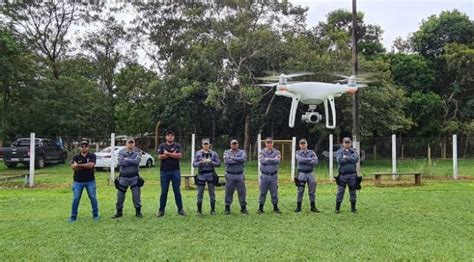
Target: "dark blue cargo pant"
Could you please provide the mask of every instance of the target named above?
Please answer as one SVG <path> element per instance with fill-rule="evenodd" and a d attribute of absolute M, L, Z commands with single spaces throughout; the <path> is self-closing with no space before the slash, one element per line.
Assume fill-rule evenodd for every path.
<path fill-rule="evenodd" d="M 336 202 L 341 202 L 343 201 L 346 184 L 349 187 L 350 201 L 355 203 L 356 199 L 356 194 L 357 178 L 357 174 L 355 173 L 353 174 L 348 174 L 340 175 L 340 184 L 339 184 L 337 193 L 336 198 Z"/>

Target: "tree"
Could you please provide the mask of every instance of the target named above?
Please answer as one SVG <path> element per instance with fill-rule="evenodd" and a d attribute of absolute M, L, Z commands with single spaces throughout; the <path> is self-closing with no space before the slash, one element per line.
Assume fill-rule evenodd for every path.
<path fill-rule="evenodd" d="M 388 59 L 390 63 L 390 69 L 393 79 L 396 84 L 405 88 L 410 93 L 419 91 L 422 92 L 426 92 L 432 89 L 435 81 L 435 73 L 431 66 L 431 62 L 420 55 L 416 54 L 410 54 L 398 53 L 388 55 Z"/>
<path fill-rule="evenodd" d="M 121 41 L 125 32 L 121 24 L 111 15 L 97 18 L 100 25 L 101 29 L 97 31 L 89 33 L 82 44 L 82 48 L 83 48 L 90 53 L 90 57 L 94 62 L 99 78 L 99 86 L 101 91 L 106 95 L 108 108 L 109 112 L 108 117 L 108 132 L 115 132 L 115 123 L 116 119 L 115 115 L 116 99 L 116 93 L 114 79 L 115 74 L 123 57 L 119 49 L 122 45 Z"/>
<path fill-rule="evenodd" d="M 79 19 L 78 10 L 80 5 L 70 1 L 62 0 L 56 1 L 46 1 L 42 2 L 34 1 L 15 1 L 12 3 L 6 3 L 0 10 L 2 14 L 6 17 L 7 24 L 18 40 L 22 42 L 24 46 L 28 47 L 39 55 L 44 58 L 44 62 L 50 67 L 52 74 L 55 79 L 59 79 L 61 71 L 58 62 L 66 55 L 69 42 L 66 37 L 73 23 Z"/>
<path fill-rule="evenodd" d="M 411 39 L 414 50 L 418 52 L 422 55 L 430 59 L 439 58 L 443 53 L 445 45 L 449 43 L 454 43 L 472 45 L 474 42 L 474 21 L 470 20 L 468 16 L 459 12 L 457 9 L 452 11 L 443 11 L 439 16 L 435 15 L 430 16 L 427 20 L 423 20 L 419 30 L 414 33 Z"/>

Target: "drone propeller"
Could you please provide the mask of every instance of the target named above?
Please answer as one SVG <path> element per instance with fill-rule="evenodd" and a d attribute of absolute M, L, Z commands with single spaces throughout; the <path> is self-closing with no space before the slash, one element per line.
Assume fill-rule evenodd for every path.
<path fill-rule="evenodd" d="M 373 81 L 367 78 L 371 78 L 372 75 L 370 74 L 366 74 L 350 75 L 350 76 L 339 74 L 332 74 L 341 78 L 343 79 L 333 81 L 336 82 L 342 83 L 346 82 L 351 81 L 351 80 L 364 83 L 368 83 L 373 82 Z"/>
<path fill-rule="evenodd" d="M 254 79 L 265 81 L 278 81 L 282 78 L 287 79 L 308 75 L 313 75 L 313 73 L 309 72 L 297 72 L 299 73 L 294 73 L 286 75 L 285 74 L 277 75 L 273 75 L 262 77 L 258 77 Z"/>
<path fill-rule="evenodd" d="M 277 83 L 265 83 L 263 84 L 257 84 L 257 86 L 268 87 L 273 87 L 277 86 Z"/>

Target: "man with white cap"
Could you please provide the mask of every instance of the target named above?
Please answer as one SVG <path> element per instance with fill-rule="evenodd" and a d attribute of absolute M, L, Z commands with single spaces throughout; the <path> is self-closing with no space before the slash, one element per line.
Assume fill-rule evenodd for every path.
<path fill-rule="evenodd" d="M 336 178 L 336 182 L 338 186 L 338 189 L 336 197 L 336 207 L 335 214 L 340 213 L 340 209 L 343 198 L 346 185 L 349 187 L 350 200 L 351 204 L 351 212 L 355 214 L 357 213 L 356 206 L 356 201 L 357 177 L 357 172 L 356 165 L 359 160 L 359 155 L 356 150 L 352 146 L 352 141 L 348 136 L 343 139 L 343 145 L 336 153 L 336 159 L 338 163 L 339 167 L 339 174 Z"/>
<path fill-rule="evenodd" d="M 260 178 L 260 189 L 259 206 L 258 213 L 260 214 L 264 213 L 264 206 L 267 193 L 270 191 L 271 199 L 273 206 L 273 210 L 275 213 L 282 214 L 278 206 L 278 170 L 281 157 L 280 151 L 273 147 L 273 140 L 270 136 L 265 139 L 266 148 L 262 149 L 259 158 L 261 165 L 260 170 L 261 174 Z"/>
<path fill-rule="evenodd" d="M 198 174 L 195 182 L 197 186 L 198 190 L 197 195 L 197 210 L 198 214 L 202 215 L 202 206 L 203 196 L 206 184 L 207 183 L 210 199 L 211 211 L 211 215 L 216 215 L 215 206 L 216 201 L 215 192 L 215 183 L 214 178 L 216 175 L 215 171 L 215 167 L 220 166 L 220 161 L 216 152 L 210 149 L 210 142 L 208 138 L 204 138 L 202 141 L 202 149 L 196 152 L 194 156 L 193 165 L 194 167 L 198 168 Z"/>
<path fill-rule="evenodd" d="M 300 149 L 296 151 L 297 170 L 298 172 L 295 178 L 295 184 L 297 187 L 297 206 L 294 212 L 301 212 L 302 202 L 305 188 L 305 184 L 308 184 L 308 190 L 310 202 L 311 212 L 320 212 L 316 207 L 316 195 L 315 197 L 316 189 L 316 181 L 313 172 L 314 166 L 318 164 L 318 159 L 315 152 L 307 149 L 307 140 L 303 138 L 299 141 L 299 145 Z"/>
<path fill-rule="evenodd" d="M 236 188 L 237 190 L 242 214 L 248 214 L 247 208 L 246 197 L 246 190 L 244 174 L 244 167 L 246 160 L 246 153 L 243 149 L 239 149 L 239 145 L 237 139 L 232 139 L 230 145 L 232 147 L 224 152 L 225 174 L 226 183 L 225 190 L 225 214 L 231 214 L 231 206 L 233 199 L 233 195 Z"/>
<path fill-rule="evenodd" d="M 139 180 L 139 164 L 141 160 L 141 154 L 139 150 L 135 148 L 135 141 L 132 137 L 126 141 L 126 147 L 122 149 L 118 152 L 118 165 L 120 169 L 120 174 L 118 180 L 117 189 L 117 193 L 116 214 L 111 218 L 118 218 L 122 217 L 123 213 L 123 209 L 126 192 L 129 186 L 132 192 L 132 196 L 133 202 L 135 209 L 135 213 L 136 217 L 140 218 L 144 217 L 141 211 L 141 192 Z"/>

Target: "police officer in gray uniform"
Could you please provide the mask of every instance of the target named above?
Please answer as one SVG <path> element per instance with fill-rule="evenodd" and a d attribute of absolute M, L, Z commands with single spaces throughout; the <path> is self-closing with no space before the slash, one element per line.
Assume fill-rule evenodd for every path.
<path fill-rule="evenodd" d="M 359 156 L 356 150 L 352 146 L 352 140 L 348 137 L 343 138 L 343 145 L 336 153 L 336 157 L 339 167 L 339 174 L 336 178 L 336 182 L 338 186 L 338 189 L 336 199 L 336 208 L 335 213 L 340 213 L 340 207 L 343 200 L 346 184 L 349 188 L 350 199 L 351 205 L 351 213 L 357 213 L 356 206 L 356 198 L 357 176 L 356 164 L 359 160 Z"/>
<path fill-rule="evenodd" d="M 197 210 L 198 214 L 202 214 L 202 206 L 203 196 L 206 184 L 207 182 L 210 199 L 211 209 L 211 215 L 216 215 L 215 206 L 216 199 L 215 194 L 215 183 L 214 179 L 215 173 L 215 167 L 220 166 L 220 161 L 216 152 L 211 150 L 210 149 L 210 142 L 208 138 L 204 138 L 202 141 L 202 149 L 196 152 L 194 156 L 193 166 L 198 168 L 198 174 L 196 180 L 196 184 L 198 189 L 197 196 Z"/>
<path fill-rule="evenodd" d="M 271 196 L 273 205 L 273 211 L 280 214 L 281 212 L 278 206 L 278 176 L 277 176 L 279 164 L 281 159 L 281 155 L 279 151 L 273 147 L 273 139 L 268 136 L 265 140 L 266 146 L 261 152 L 259 158 L 261 165 L 260 170 L 261 174 L 260 178 L 260 189 L 259 206 L 258 213 L 260 214 L 264 213 L 264 206 L 267 192 L 270 191 Z"/>
<path fill-rule="evenodd" d="M 118 156 L 118 165 L 120 168 L 120 173 L 118 183 L 117 193 L 116 214 L 111 218 L 117 218 L 122 217 L 123 204 L 125 199 L 125 194 L 129 186 L 132 192 L 132 197 L 136 212 L 136 217 L 143 217 L 141 210 L 141 202 L 140 198 L 141 192 L 139 184 L 139 164 L 141 160 L 141 155 L 140 151 L 135 148 L 135 143 L 134 139 L 129 139 L 126 143 L 126 147 L 119 151 Z"/>
<path fill-rule="evenodd" d="M 314 166 L 318 164 L 318 159 L 315 152 L 307 149 L 307 142 L 304 138 L 299 141 L 299 145 L 300 149 L 296 151 L 297 170 L 298 171 L 297 176 L 295 179 L 295 184 L 297 187 L 297 206 L 294 212 L 301 212 L 302 202 L 305 188 L 305 184 L 308 184 L 309 195 L 311 211 L 314 212 L 320 212 L 316 207 L 315 201 L 316 199 L 315 195 L 316 191 L 316 182 L 315 178 L 313 174 L 313 170 Z"/>
<path fill-rule="evenodd" d="M 239 145 L 237 140 L 233 139 L 231 142 L 231 149 L 226 150 L 224 153 L 224 161 L 226 169 L 225 176 L 226 181 L 225 192 L 225 214 L 230 214 L 231 212 L 230 206 L 231 206 L 233 199 L 233 195 L 236 188 L 237 190 L 240 204 L 241 208 L 241 213 L 248 214 L 246 206 L 246 190 L 244 174 L 244 165 L 246 161 L 246 151 L 239 149 Z"/>

